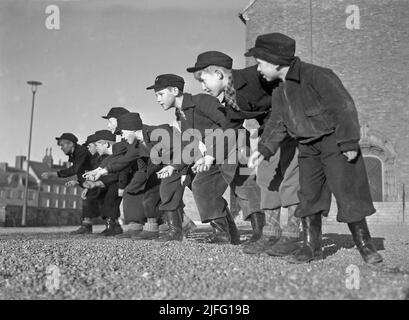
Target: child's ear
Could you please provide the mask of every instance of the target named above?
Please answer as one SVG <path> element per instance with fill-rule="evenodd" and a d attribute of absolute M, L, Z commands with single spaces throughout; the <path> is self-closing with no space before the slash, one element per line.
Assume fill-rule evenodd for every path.
<path fill-rule="evenodd" d="M 219 71 L 221 70 L 216 70 L 216 72 L 218 76 L 219 80 L 223 80 L 224 76 L 223 72 Z"/>

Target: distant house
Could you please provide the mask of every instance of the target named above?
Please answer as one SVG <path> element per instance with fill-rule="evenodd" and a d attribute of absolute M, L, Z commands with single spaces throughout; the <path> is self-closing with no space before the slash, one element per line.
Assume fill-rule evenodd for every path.
<path fill-rule="evenodd" d="M 46 148 L 46 153 L 41 162 L 35 161 L 30 161 L 29 168 L 29 179 L 28 206 L 49 208 L 72 209 L 82 210 L 82 202 L 81 195 L 82 189 L 78 185 L 73 187 L 66 187 L 65 183 L 71 179 L 69 178 L 64 179 L 58 178 L 41 179 L 41 174 L 45 172 L 55 172 L 69 165 L 68 163 L 57 165 L 53 165 L 52 150 Z M 25 156 L 16 156 L 15 168 L 9 167 L 6 162 L 0 164 L 0 205 L 23 205 L 23 198 L 25 182 L 25 174 L 26 160 Z"/>

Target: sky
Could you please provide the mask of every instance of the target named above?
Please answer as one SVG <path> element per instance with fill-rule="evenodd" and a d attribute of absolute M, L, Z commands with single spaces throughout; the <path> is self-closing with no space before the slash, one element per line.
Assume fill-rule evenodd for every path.
<path fill-rule="evenodd" d="M 55 138 L 64 132 L 71 132 L 77 135 L 81 143 L 85 141 L 86 137 L 97 130 L 106 129 L 106 120 L 101 118 L 111 107 L 122 106 L 140 114 L 146 124 L 173 123 L 173 111 L 164 112 L 157 104 L 153 92 L 145 90 L 159 74 L 175 73 L 185 77 L 185 91 L 198 94 L 201 90 L 200 84 L 185 70 L 194 64 L 199 53 L 210 50 L 224 51 L 234 59 L 233 68 L 245 67 L 245 26 L 237 16 L 248 4 L 250 0 L 114 0 L 49 1 L 39 0 L 0 0 L 0 162 L 7 162 L 14 167 L 15 155 L 27 155 L 32 95 L 27 80 L 39 80 L 44 84 L 38 88 L 35 103 L 31 156 L 32 160 L 41 161 L 46 148 L 53 147 L 54 163 L 67 158 L 58 147 Z M 48 5 L 57 5 L 60 12 L 60 30 L 48 30 L 45 22 L 50 13 L 45 13 Z"/>

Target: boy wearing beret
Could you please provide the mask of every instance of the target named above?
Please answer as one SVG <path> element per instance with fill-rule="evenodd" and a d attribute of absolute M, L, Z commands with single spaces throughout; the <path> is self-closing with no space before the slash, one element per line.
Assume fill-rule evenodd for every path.
<path fill-rule="evenodd" d="M 61 148 L 65 155 L 69 156 L 69 161 L 73 164 L 68 168 L 62 169 L 56 172 L 45 172 L 41 175 L 43 179 L 47 179 L 50 177 L 57 177 L 64 178 L 76 176 L 79 184 L 82 187 L 84 180 L 82 176 L 86 171 L 91 170 L 91 155 L 87 149 L 83 146 L 78 144 L 78 139 L 73 133 L 63 133 L 60 137 L 56 137 L 57 143 Z M 84 215 L 82 223 L 79 229 L 71 233 L 72 235 L 79 234 L 88 234 L 92 233 L 92 218 L 85 215 L 92 211 L 87 209 L 88 204 L 86 201 L 83 201 L 83 215 Z"/>
<path fill-rule="evenodd" d="M 289 136 L 280 145 L 279 151 L 269 162 L 265 161 L 257 168 L 257 177 L 253 174 L 247 175 L 241 174 L 235 178 L 235 185 L 240 187 L 233 188 L 236 194 L 243 212 L 243 219 L 251 222 L 253 234 L 242 250 L 250 254 L 265 252 L 271 255 L 283 256 L 291 254 L 299 247 L 300 221 L 293 215 L 299 202 L 297 194 L 299 189 L 298 174 L 298 163 L 296 155 L 296 141 Z M 187 69 L 188 72 L 192 72 L 197 80 L 201 83 L 204 91 L 213 96 L 223 98 L 229 127 L 238 127 L 256 121 L 255 125 L 261 125 L 258 135 L 262 130 L 264 121 L 271 108 L 271 93 L 276 86 L 278 82 L 268 82 L 262 78 L 257 69 L 257 65 L 238 70 L 232 68 L 232 58 L 224 53 L 217 51 L 208 51 L 198 55 L 195 66 Z M 288 207 L 288 223 L 284 228 L 280 227 L 280 207 Z M 270 237 L 265 238 L 263 234 Z"/>
<path fill-rule="evenodd" d="M 372 215 L 375 211 L 373 205 L 365 166 L 359 144 L 360 136 L 360 127 L 354 101 L 341 82 L 332 70 L 303 62 L 295 55 L 295 40 L 279 32 L 258 36 L 254 48 L 250 49 L 245 56 L 254 56 L 258 64 L 258 69 L 269 82 L 275 79 L 281 80 L 279 87 L 272 93 L 272 111 L 266 123 L 258 148 L 249 158 L 249 167 L 253 167 L 276 152 L 281 141 L 289 134 L 299 141 L 300 193 L 300 203 L 294 215 L 301 218 L 303 233 L 303 245 L 288 261 L 294 263 L 303 263 L 323 258 L 322 241 L 322 215 L 327 216 L 330 208 L 331 192 L 336 197 L 338 210 L 337 221 L 347 223 L 355 243 L 364 261 L 370 264 L 380 263 L 382 259 L 372 242 L 365 216 Z"/>
<path fill-rule="evenodd" d="M 209 243 L 227 243 L 238 244 L 240 240 L 238 231 L 223 195 L 227 188 L 236 169 L 236 165 L 212 165 L 215 158 L 209 155 L 197 157 L 198 161 L 192 166 L 192 170 L 197 172 L 192 183 L 192 191 L 202 222 L 209 222 L 213 229 L 213 233 L 205 241 Z M 225 115 L 221 109 L 220 102 L 215 98 L 205 94 L 193 95 L 184 92 L 184 78 L 173 74 L 164 74 L 157 77 L 153 85 L 147 88 L 149 90 L 154 89 L 157 101 L 165 111 L 175 107 L 177 117 L 180 121 L 181 134 L 190 133 L 194 136 L 199 133 L 200 143 L 205 142 L 207 129 L 224 129 Z M 180 163 L 173 163 L 163 168 L 158 174 L 164 181 L 175 176 L 177 181 L 180 175 L 188 172 L 188 166 L 192 165 L 180 157 Z M 173 152 L 182 152 L 189 142 L 182 141 L 182 150 Z M 162 191 L 162 199 L 167 197 L 165 190 Z M 223 149 L 228 150 L 228 145 Z"/>

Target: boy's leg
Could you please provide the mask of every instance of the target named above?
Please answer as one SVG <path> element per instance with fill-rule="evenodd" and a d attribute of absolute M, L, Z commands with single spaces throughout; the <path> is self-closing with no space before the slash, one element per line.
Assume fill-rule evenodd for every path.
<path fill-rule="evenodd" d="M 336 199 L 338 208 L 337 221 L 347 223 L 353 237 L 353 239 L 361 255 L 365 262 L 373 264 L 382 261 L 382 258 L 377 252 L 375 247 L 372 242 L 368 227 L 366 221 L 366 217 L 375 213 L 369 187 L 369 183 L 363 158 L 360 149 L 356 159 L 350 162 L 346 158 L 339 149 L 334 136 L 331 135 L 323 138 L 321 143 L 322 161 L 324 165 L 324 169 L 328 184 Z"/>
<path fill-rule="evenodd" d="M 234 224 L 234 221 L 228 221 L 230 213 L 228 210 L 227 201 L 222 197 L 227 188 L 228 184 L 223 176 L 219 166 L 215 165 L 208 171 L 196 174 L 192 184 L 192 191 L 202 222 L 207 223 L 209 221 L 213 229 L 213 234 L 204 241 L 211 243 L 230 243 L 231 239 L 229 227 L 229 222 Z"/>
<path fill-rule="evenodd" d="M 284 256 L 292 254 L 299 248 L 300 232 L 300 219 L 294 215 L 299 202 L 298 196 L 299 186 L 298 150 L 295 149 L 293 154 L 290 155 L 293 159 L 284 159 L 284 162 L 280 161 L 281 172 L 283 173 L 283 180 L 280 185 L 279 190 L 282 206 L 282 207 L 287 208 L 288 215 L 287 219 L 287 223 L 282 226 L 282 233 L 278 242 L 273 245 L 270 249 L 266 251 L 269 255 L 278 256 Z"/>
<path fill-rule="evenodd" d="M 135 236 L 141 232 L 143 228 L 145 221 L 145 217 L 143 205 L 143 191 L 139 194 L 129 194 L 125 188 L 122 200 L 123 211 L 124 223 L 127 229 L 124 233 L 117 235 L 118 238 L 130 238 Z"/>
<path fill-rule="evenodd" d="M 328 215 L 331 201 L 331 193 L 327 185 L 319 148 L 315 142 L 310 144 L 300 144 L 298 161 L 299 165 L 300 185 L 299 196 L 300 202 L 296 210 L 294 215 L 301 218 L 303 242 L 302 246 L 288 261 L 291 263 L 305 263 L 313 260 L 322 259 L 322 215 Z"/>
<path fill-rule="evenodd" d="M 169 228 L 168 232 L 157 240 L 161 241 L 183 241 L 182 224 L 182 213 L 179 209 L 181 204 L 183 204 L 184 185 L 182 185 L 181 180 L 181 175 L 178 173 L 176 173 L 171 176 L 167 178 L 161 180 L 160 187 L 160 195 L 161 203 L 159 208 L 165 220 L 168 224 Z"/>
<path fill-rule="evenodd" d="M 132 239 L 141 240 L 151 240 L 155 239 L 159 237 L 159 231 L 158 220 L 160 215 L 159 206 L 161 201 L 160 196 L 160 185 L 161 181 L 157 177 L 155 172 L 149 176 L 144 192 L 143 204 L 146 221 L 141 232 Z"/>
<path fill-rule="evenodd" d="M 102 211 L 107 220 L 107 229 L 103 236 L 113 236 L 124 233 L 120 225 L 118 220 L 120 215 L 120 211 L 119 208 L 121 200 L 121 197 L 118 196 L 118 183 L 113 183 L 108 186 L 104 196 Z"/>

